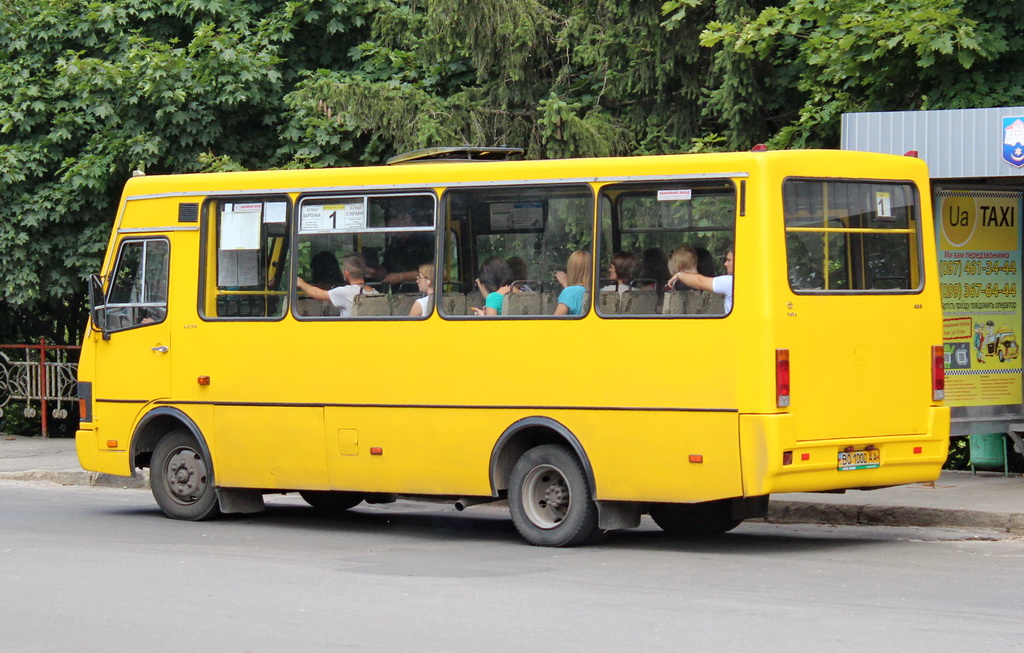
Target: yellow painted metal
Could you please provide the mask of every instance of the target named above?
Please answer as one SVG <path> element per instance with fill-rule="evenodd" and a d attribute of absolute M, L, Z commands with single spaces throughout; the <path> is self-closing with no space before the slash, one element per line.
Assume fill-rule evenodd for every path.
<path fill-rule="evenodd" d="M 363 168 L 251 172 L 133 178 L 127 183 L 102 273 L 109 273 L 118 242 L 145 232 L 170 239 L 171 275 L 167 323 L 113 334 L 108 342 L 91 330 L 83 345 L 80 379 L 94 382 L 94 420 L 78 432 L 79 459 L 86 469 L 129 475 L 128 451 L 99 451 L 108 438 L 127 444 L 145 413 L 159 404 L 189 416 L 209 444 L 218 484 L 269 489 L 335 489 L 456 495 L 491 495 L 490 463 L 496 443 L 509 426 L 526 417 L 551 419 L 576 438 L 593 470 L 597 497 L 604 500 L 695 501 L 746 495 L 882 485 L 932 479 L 938 474 L 948 429 L 948 411 L 930 399 L 930 346 L 941 343 L 941 320 L 926 166 L 915 159 L 853 152 L 807 151 Z M 587 181 L 595 190 L 624 177 L 719 176 L 745 182 L 744 213 L 737 216 L 734 306 L 728 317 L 709 319 L 603 319 L 592 310 L 581 320 L 445 320 L 435 313 L 428 320 L 297 321 L 290 313 L 274 321 L 207 320 L 200 314 L 215 314 L 216 281 L 199 273 L 202 246 L 209 262 L 217 246 L 198 229 L 173 223 L 179 201 L 204 204 L 212 197 L 288 195 L 294 202 L 304 190 L 413 188 L 441 192 L 447 185 L 570 179 Z M 897 179 L 918 185 L 920 242 L 925 284 L 920 293 L 864 295 L 796 295 L 788 286 L 781 184 L 789 178 Z M 840 448 L 871 444 L 883 449 L 881 469 L 837 472 L 834 455 Z M 788 409 L 775 407 L 775 349 L 790 351 L 792 399 Z M 786 450 L 809 453 L 811 463 L 782 467 Z M 151 348 L 161 343 L 170 348 L 162 358 Z"/>

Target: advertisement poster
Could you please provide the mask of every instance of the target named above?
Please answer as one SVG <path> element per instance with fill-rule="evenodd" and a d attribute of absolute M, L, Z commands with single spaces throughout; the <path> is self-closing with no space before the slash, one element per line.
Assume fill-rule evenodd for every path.
<path fill-rule="evenodd" d="M 938 254 L 944 322 L 944 338 L 946 381 L 945 402 L 951 406 L 990 406 L 1022 403 L 1022 365 L 1018 339 L 1022 323 L 1021 300 L 1021 241 L 1020 220 L 1023 194 L 1016 192 L 942 191 L 936 195 Z"/>

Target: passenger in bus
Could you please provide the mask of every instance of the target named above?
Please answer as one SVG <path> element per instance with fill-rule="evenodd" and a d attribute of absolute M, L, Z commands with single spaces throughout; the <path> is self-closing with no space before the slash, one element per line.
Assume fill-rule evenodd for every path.
<path fill-rule="evenodd" d="M 620 251 L 612 255 L 608 271 L 609 277 L 614 283 L 601 288 L 601 292 L 611 292 L 616 291 L 620 293 L 626 292 L 630 287 L 631 282 L 635 279 L 640 267 L 640 260 L 634 252 Z"/>
<path fill-rule="evenodd" d="M 306 282 L 301 278 L 297 278 L 297 287 L 312 298 L 330 302 L 339 309 L 339 316 L 344 317 L 351 315 L 355 295 L 362 294 L 377 294 L 376 290 L 367 286 L 364 290 L 366 267 L 363 257 L 359 254 L 350 254 L 343 257 L 341 264 L 343 277 L 348 284 L 327 290 L 317 287 Z"/>
<path fill-rule="evenodd" d="M 553 315 L 581 315 L 585 311 L 584 298 L 587 289 L 590 285 L 591 269 L 591 256 L 589 252 L 581 250 L 572 253 L 568 259 L 566 271 L 556 271 L 556 278 L 564 287 L 558 297 L 558 303 Z"/>
<path fill-rule="evenodd" d="M 368 271 L 368 277 L 396 287 L 402 283 L 415 281 L 420 262 L 434 259 L 434 238 L 433 233 L 400 231 L 388 233 L 384 252 L 380 266 Z M 400 206 L 389 211 L 385 225 L 390 228 L 428 226 L 429 222 L 419 225 L 411 209 Z"/>
<path fill-rule="evenodd" d="M 345 281 L 340 268 L 338 260 L 332 252 L 324 250 L 319 252 L 311 258 L 310 264 L 311 276 L 309 284 L 325 290 L 329 290 L 338 286 L 344 285 Z"/>
<path fill-rule="evenodd" d="M 511 286 L 513 281 L 511 269 L 505 259 L 495 256 L 486 260 L 479 272 L 476 282 L 478 288 L 486 303 L 483 308 L 472 307 L 474 315 L 487 316 L 501 315 L 502 308 L 505 296 L 511 291 Z"/>
<path fill-rule="evenodd" d="M 697 289 L 686 284 L 675 276 L 680 272 L 688 272 L 697 273 L 697 268 L 698 256 L 695 248 L 684 245 L 676 248 L 670 255 L 667 268 L 670 275 L 671 282 L 666 286 L 668 290 L 682 291 Z"/>
<path fill-rule="evenodd" d="M 668 258 L 661 249 L 656 247 L 644 250 L 641 257 L 641 268 L 640 277 L 644 279 L 653 280 L 653 284 L 649 283 L 644 285 L 644 289 L 649 289 L 660 290 L 665 287 L 668 274 Z"/>
<path fill-rule="evenodd" d="M 697 255 L 697 272 L 703 275 L 711 277 L 716 276 L 716 269 L 713 256 L 708 250 L 702 247 L 694 247 Z"/>
<path fill-rule="evenodd" d="M 424 297 L 417 299 L 413 304 L 408 315 L 414 317 L 429 315 L 432 311 L 434 296 L 433 280 L 434 274 L 434 263 L 424 263 L 419 266 L 416 281 L 420 292 L 424 293 Z"/>
<path fill-rule="evenodd" d="M 505 260 L 511 269 L 513 282 L 512 289 L 512 293 L 532 292 L 533 289 L 528 286 L 525 282 L 528 277 L 528 266 L 525 260 L 517 256 L 512 256 Z"/>
<path fill-rule="evenodd" d="M 677 280 L 692 288 L 714 292 L 725 296 L 724 309 L 726 313 L 730 312 L 733 299 L 733 280 L 734 252 L 733 247 L 728 248 L 724 264 L 728 274 L 712 277 L 706 276 L 697 272 L 679 271 L 669 279 L 669 284 L 674 284 Z"/>

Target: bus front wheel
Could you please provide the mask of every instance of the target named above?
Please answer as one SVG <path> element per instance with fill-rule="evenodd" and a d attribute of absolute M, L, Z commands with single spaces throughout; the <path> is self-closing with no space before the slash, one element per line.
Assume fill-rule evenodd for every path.
<path fill-rule="evenodd" d="M 566 447 L 558 445 L 542 445 L 529 450 L 522 455 L 512 469 L 508 493 L 509 506 L 514 525 L 523 538 L 532 545 L 560 547 L 581 545 L 599 537 L 597 506 L 592 499 L 588 481 L 581 463 Z"/>
<path fill-rule="evenodd" d="M 657 525 L 670 535 L 679 536 L 704 536 L 725 533 L 737 527 L 744 520 L 731 517 L 731 506 L 728 500 L 691 504 L 652 504 L 648 512 Z"/>
<path fill-rule="evenodd" d="M 220 512 L 215 489 L 212 468 L 195 438 L 187 430 L 181 429 L 170 433 L 160 440 L 153 452 L 151 463 L 151 490 L 159 506 L 168 517 L 181 520 L 198 521 L 216 517 Z"/>

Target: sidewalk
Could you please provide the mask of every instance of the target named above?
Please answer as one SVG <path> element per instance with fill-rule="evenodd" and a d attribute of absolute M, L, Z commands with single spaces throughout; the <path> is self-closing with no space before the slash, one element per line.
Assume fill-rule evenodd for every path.
<path fill-rule="evenodd" d="M 1004 477 L 1001 472 L 981 472 L 976 475 L 961 471 L 945 471 L 933 487 L 917 484 L 867 491 L 851 491 L 844 494 L 798 493 L 772 496 L 767 521 L 777 523 L 823 523 L 845 525 L 915 526 L 982 529 L 996 532 L 1024 535 L 1024 478 L 1017 476 Z M 129 478 L 83 471 L 78 465 L 74 439 L 48 439 L 0 434 L 0 480 L 31 481 L 47 481 L 61 484 L 146 489 L 148 485 L 148 474 Z"/>
<path fill-rule="evenodd" d="M 47 481 L 64 485 L 78 485 L 148 489 L 148 474 L 138 474 L 134 477 L 123 477 L 84 471 L 78 464 L 74 438 L 48 438 L 19 436 L 0 434 L 0 480 L 31 481 Z"/>

